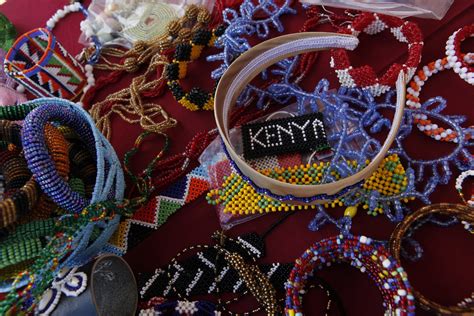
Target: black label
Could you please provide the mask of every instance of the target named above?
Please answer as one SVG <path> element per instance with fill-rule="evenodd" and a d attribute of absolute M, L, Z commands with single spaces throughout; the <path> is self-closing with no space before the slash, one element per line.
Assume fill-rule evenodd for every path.
<path fill-rule="evenodd" d="M 330 148 L 327 140 L 321 112 L 314 113 L 295 117 L 271 120 L 263 122 L 248 124 L 242 126 L 242 132 L 244 155 L 245 159 L 252 159 L 266 156 L 296 152 L 304 153 L 325 150 Z"/>

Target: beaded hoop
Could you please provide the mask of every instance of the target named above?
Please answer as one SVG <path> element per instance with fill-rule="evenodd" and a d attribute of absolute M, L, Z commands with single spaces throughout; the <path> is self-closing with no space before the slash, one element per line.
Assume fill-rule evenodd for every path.
<path fill-rule="evenodd" d="M 214 104 L 214 91 L 211 93 L 205 91 L 198 87 L 192 88 L 189 92 L 185 92 L 179 83 L 179 79 L 185 78 L 187 74 L 187 65 L 201 56 L 202 50 L 206 47 L 214 46 L 214 43 L 217 38 L 222 35 L 225 29 L 222 25 L 211 31 L 203 29 L 199 29 L 188 43 L 177 44 L 173 61 L 168 65 L 166 67 L 166 77 L 168 86 L 176 100 L 187 109 L 192 111 L 196 111 L 201 109 L 206 110 L 213 110 Z"/>
<path fill-rule="evenodd" d="M 454 32 L 448 39 L 446 43 L 446 54 L 448 62 L 450 66 L 460 77 L 471 85 L 474 85 L 474 67 L 469 64 L 462 56 L 460 49 L 461 42 L 469 37 L 474 37 L 474 23 L 463 27 Z"/>
<path fill-rule="evenodd" d="M 461 173 L 456 180 L 456 182 L 455 187 L 464 203 L 468 205 L 470 207 L 474 207 L 474 190 L 472 191 L 470 199 L 466 201 L 466 200 L 462 191 L 462 185 L 465 179 L 469 177 L 474 177 L 474 170 L 470 169 L 472 170 L 468 170 Z"/>
<path fill-rule="evenodd" d="M 416 75 L 414 76 L 407 89 L 406 106 L 412 109 L 419 109 L 422 107 L 419 96 L 423 86 L 432 75 L 444 70 L 452 67 L 448 61 L 447 57 L 432 62 L 420 69 Z M 444 128 L 432 123 L 425 114 L 414 114 L 414 121 L 417 125 L 418 129 L 434 139 L 449 142 L 459 142 L 458 136 L 456 132 L 449 128 L 444 130 Z M 463 60 L 471 64 L 474 59 L 474 54 L 467 54 L 463 56 Z M 464 135 L 466 140 L 473 138 L 474 131 L 466 129 Z"/>
<path fill-rule="evenodd" d="M 364 273 L 365 271 L 374 280 L 384 299 L 385 315 L 415 315 L 415 304 L 411 287 L 408 281 L 406 273 L 400 265 L 382 245 L 365 236 L 344 237 L 340 235 L 317 242 L 304 252 L 296 261 L 286 285 L 286 306 L 285 311 L 287 316 L 303 316 L 302 303 L 302 293 L 314 270 L 324 268 L 334 262 L 344 262 L 349 263 Z"/>
<path fill-rule="evenodd" d="M 467 206 L 457 204 L 442 203 L 436 204 L 428 205 L 406 216 L 403 221 L 399 223 L 393 232 L 390 238 L 390 250 L 395 259 L 400 260 L 400 255 L 403 237 L 410 227 L 421 218 L 433 214 L 441 214 L 451 216 L 455 216 L 460 220 L 464 222 L 466 226 L 474 225 L 474 215 L 471 208 Z M 457 306 L 444 306 L 430 300 L 414 289 L 413 290 L 414 295 L 416 298 L 418 303 L 425 308 L 438 314 L 448 314 L 465 315 L 474 313 L 474 306 L 469 307 Z"/>
<path fill-rule="evenodd" d="M 93 121 L 85 111 L 73 103 L 65 100 L 50 98 L 34 100 L 42 105 L 29 113 L 25 118 L 22 136 L 25 157 L 30 169 L 44 192 L 58 205 L 71 212 L 78 213 L 89 204 L 113 198 L 120 201 L 123 197 L 124 187 L 124 178 L 120 163 L 112 146 L 97 129 Z M 57 173 L 51 158 L 47 151 L 44 136 L 42 132 L 45 125 L 50 120 L 58 121 L 73 128 L 88 148 L 97 157 L 97 177 L 91 202 L 87 200 L 72 190 L 69 186 Z"/>
<path fill-rule="evenodd" d="M 217 127 L 224 144 L 224 151 L 228 156 L 235 170 L 244 180 L 249 182 L 258 192 L 275 198 L 281 201 L 296 201 L 308 204 L 316 204 L 340 197 L 362 183 L 365 178 L 369 177 L 383 160 L 395 137 L 403 116 L 405 85 L 404 80 L 405 74 L 400 73 L 397 83 L 397 107 L 391 129 L 385 142 L 369 164 L 360 171 L 334 182 L 317 185 L 309 185 L 303 186 L 286 183 L 264 176 L 249 166 L 235 151 L 230 142 L 228 123 L 230 111 L 244 87 L 249 82 L 263 69 L 282 59 L 301 53 L 334 47 L 354 49 L 358 42 L 356 38 L 352 36 L 329 33 L 309 33 L 293 34 L 278 37 L 262 43 L 249 50 L 233 62 L 219 82 L 215 98 L 215 116 Z"/>
<path fill-rule="evenodd" d="M 410 80 L 419 64 L 423 45 L 423 37 L 420 29 L 415 23 L 403 20 L 399 18 L 373 13 L 361 13 L 347 28 L 339 30 L 340 33 L 357 36 L 362 32 L 371 35 L 376 34 L 388 28 L 397 40 L 408 44 L 408 58 L 404 64 L 393 63 L 390 67 L 381 77 L 377 77 L 375 70 L 370 66 L 355 67 L 351 66 L 347 51 L 343 49 L 333 49 L 331 52 L 331 67 L 335 69 L 341 85 L 349 88 L 358 87 L 369 90 L 373 96 L 380 96 L 394 86 L 400 71 L 404 71 L 407 75 L 407 80 Z"/>

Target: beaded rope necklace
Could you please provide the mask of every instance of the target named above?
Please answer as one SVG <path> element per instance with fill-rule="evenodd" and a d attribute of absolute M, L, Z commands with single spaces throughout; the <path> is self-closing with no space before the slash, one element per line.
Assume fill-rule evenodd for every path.
<path fill-rule="evenodd" d="M 407 89 L 407 97 L 406 105 L 412 109 L 419 109 L 422 107 L 419 96 L 423 86 L 432 75 L 437 73 L 446 69 L 451 69 L 451 66 L 448 61 L 447 57 L 432 62 L 425 66 L 414 76 Z M 436 140 L 455 143 L 459 142 L 458 135 L 451 128 L 445 129 L 435 124 L 428 120 L 426 115 L 422 114 L 416 114 L 414 118 L 414 123 L 417 124 L 418 129 Z M 473 126 L 468 128 L 464 128 L 464 133 L 467 141 L 474 138 L 474 130 Z M 472 62 L 474 55 L 467 54 L 463 56 L 465 61 Z"/>
<path fill-rule="evenodd" d="M 335 262 L 346 262 L 363 272 L 368 274 L 376 284 L 383 297 L 385 311 L 384 315 L 415 315 L 415 304 L 413 294 L 405 272 L 398 262 L 392 258 L 386 249 L 380 244 L 364 236 L 357 236 L 345 237 L 341 235 L 322 240 L 314 244 L 303 253 L 296 261 L 286 285 L 286 304 L 285 313 L 289 316 L 300 316 L 304 314 L 302 307 L 302 294 L 305 286 L 310 279 L 313 271 L 321 269 Z"/>

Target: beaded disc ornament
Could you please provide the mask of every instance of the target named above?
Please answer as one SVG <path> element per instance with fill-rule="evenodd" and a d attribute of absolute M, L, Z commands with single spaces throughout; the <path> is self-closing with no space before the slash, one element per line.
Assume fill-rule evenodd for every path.
<path fill-rule="evenodd" d="M 399 18 L 373 13 L 364 12 L 357 16 L 353 22 L 344 29 L 340 29 L 339 32 L 345 34 L 350 34 L 357 36 L 362 32 L 371 35 L 379 33 L 388 28 L 397 40 L 408 45 L 408 58 L 404 64 L 393 63 L 390 67 L 381 77 L 377 77 L 375 70 L 370 66 L 352 67 L 347 51 L 343 49 L 332 49 L 330 66 L 335 69 L 337 75 L 342 86 L 350 88 L 358 87 L 369 90 L 375 96 L 381 95 L 394 87 L 399 72 L 403 70 L 407 75 L 407 80 L 411 79 L 421 59 L 421 53 L 423 45 L 423 37 L 420 29 L 415 23 L 403 20 Z"/>
<path fill-rule="evenodd" d="M 302 300 L 305 287 L 310 280 L 314 270 L 320 270 L 334 263 L 345 262 L 365 273 L 375 282 L 383 298 L 384 315 L 415 315 L 415 302 L 411 287 L 406 273 L 400 265 L 381 244 L 365 236 L 357 236 L 345 237 L 341 235 L 319 241 L 306 250 L 300 258 L 296 259 L 295 264 L 286 285 L 285 313 L 289 316 L 304 316 Z"/>
<path fill-rule="evenodd" d="M 460 77 L 471 85 L 474 85 L 474 67 L 463 58 L 460 48 L 461 42 L 469 37 L 474 37 L 474 23 L 463 27 L 459 29 L 451 35 L 446 43 L 446 54 L 448 62 L 451 67 Z"/>

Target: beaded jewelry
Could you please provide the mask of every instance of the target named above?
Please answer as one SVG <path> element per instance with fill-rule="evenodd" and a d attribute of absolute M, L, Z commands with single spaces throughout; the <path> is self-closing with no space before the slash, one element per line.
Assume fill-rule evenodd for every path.
<path fill-rule="evenodd" d="M 28 114 L 24 121 L 22 137 L 25 156 L 29 167 L 44 192 L 57 204 L 70 212 L 79 213 L 89 202 L 71 189 L 67 184 L 57 173 L 45 147 L 44 136 L 41 132 L 45 124 L 50 120 L 59 121 L 74 128 L 91 153 L 95 153 L 97 160 L 97 176 L 93 195 L 90 203 L 103 201 L 113 196 L 118 200 L 123 199 L 124 185 L 123 173 L 118 159 L 111 145 L 97 129 L 89 115 L 82 109 L 73 103 L 58 99 L 41 99 L 34 101 L 43 104 Z"/>
<path fill-rule="evenodd" d="M 203 29 L 196 31 L 189 43 L 182 43 L 177 45 L 172 62 L 166 66 L 166 76 L 168 86 L 176 100 L 187 109 L 194 111 L 202 109 L 205 110 L 212 110 L 214 105 L 213 93 L 204 92 L 201 88 L 196 87 L 187 92 L 186 93 L 180 85 L 179 80 L 185 78 L 187 74 L 187 65 L 191 62 L 199 58 L 204 48 L 213 46 L 216 38 L 222 35 L 225 29 L 222 25 L 211 31 Z"/>
<path fill-rule="evenodd" d="M 467 170 L 463 172 L 456 178 L 456 182 L 455 187 L 459 195 L 464 203 L 470 207 L 474 207 L 474 190 L 472 190 L 470 199 L 466 201 L 466 200 L 462 191 L 462 185 L 465 179 L 469 177 L 473 177 L 474 175 L 474 170 L 470 169 L 472 170 Z"/>
<path fill-rule="evenodd" d="M 230 176 L 224 177 L 224 182 L 220 188 L 211 190 L 206 196 L 208 203 L 214 205 L 223 204 L 225 213 L 231 213 L 235 215 L 244 215 L 264 213 L 279 211 L 290 211 L 315 209 L 316 205 L 295 205 L 283 203 L 256 192 L 249 184 L 234 172 Z M 367 197 L 376 192 L 380 198 L 398 196 L 407 190 L 408 180 L 405 171 L 397 155 L 389 155 L 371 177 L 365 180 L 359 192 L 350 193 L 356 196 L 364 196 L 358 202 L 363 208 L 368 210 L 369 215 L 375 215 L 384 213 L 384 204 L 368 206 L 372 203 Z M 329 163 L 316 163 L 285 168 L 259 170 L 260 173 L 283 182 L 304 185 L 320 183 L 329 167 Z M 346 204 L 344 196 L 324 205 L 330 207 L 342 206 Z M 356 215 L 357 207 L 349 206 L 345 215 L 352 217 Z M 341 176 L 333 170 L 332 174 L 336 180 Z M 352 160 L 351 168 L 357 168 L 357 162 Z M 409 202 L 407 197 L 404 202 Z"/>
<path fill-rule="evenodd" d="M 10 22 L 6 16 L 0 13 L 0 49 L 5 50 L 3 51 L 8 51 L 11 46 L 12 46 L 17 34 L 16 30 L 13 24 Z"/>
<path fill-rule="evenodd" d="M 314 244 L 308 249 L 296 261 L 286 285 L 286 304 L 285 313 L 289 316 L 303 316 L 302 299 L 305 285 L 309 281 L 314 270 L 318 270 L 330 265 L 335 262 L 347 262 L 362 272 L 366 272 L 375 282 L 384 300 L 385 315 L 415 315 L 415 304 L 413 294 L 405 272 L 398 262 L 392 258 L 386 249 L 380 244 L 365 236 L 344 237 L 340 235 L 332 238 L 325 239 Z"/>
<path fill-rule="evenodd" d="M 448 62 L 450 66 L 460 77 L 471 85 L 474 85 L 474 67 L 468 62 L 464 59 L 460 50 L 460 46 L 462 41 L 470 37 L 474 36 L 474 23 L 463 27 L 454 32 L 448 39 L 446 43 L 446 56 Z"/>
<path fill-rule="evenodd" d="M 426 206 L 406 216 L 403 221 L 399 223 L 393 232 L 390 238 L 390 251 L 396 260 L 400 260 L 400 253 L 402 245 L 402 241 L 403 237 L 410 227 L 422 218 L 434 214 L 442 214 L 450 216 L 454 216 L 459 220 L 463 222 L 468 229 L 474 225 L 474 215 L 470 207 L 462 205 L 445 203 L 435 204 Z M 428 299 L 419 292 L 415 290 L 413 290 L 414 295 L 420 305 L 424 308 L 437 314 L 451 314 L 455 315 L 464 314 L 470 314 L 474 313 L 474 306 L 455 305 L 453 306 L 444 306 Z"/>
<path fill-rule="evenodd" d="M 331 67 L 334 68 L 339 79 L 341 86 L 350 88 L 359 87 L 363 89 L 367 89 L 375 96 L 380 96 L 394 86 L 400 71 L 404 71 L 407 75 L 407 80 L 411 79 L 420 63 L 423 44 L 423 36 L 420 29 L 414 22 L 406 21 L 396 17 L 383 15 L 374 13 L 363 12 L 355 18 L 353 22 L 344 29 L 340 29 L 339 32 L 345 34 L 350 34 L 357 36 L 362 32 L 371 35 L 376 34 L 388 28 L 397 40 L 408 44 L 408 58 L 404 64 L 393 63 L 389 68 L 379 79 L 374 69 L 370 66 L 355 67 L 351 66 L 347 51 L 343 49 L 333 49 L 331 52 Z"/>
<path fill-rule="evenodd" d="M 406 105 L 410 108 L 416 110 L 422 107 L 419 96 L 423 86 L 432 75 L 446 69 L 451 69 L 451 66 L 448 61 L 447 57 L 432 62 L 425 66 L 414 76 L 407 89 L 407 97 Z M 459 142 L 458 135 L 451 129 L 445 129 L 435 124 L 428 120 L 426 115 L 422 114 L 416 114 L 414 118 L 414 123 L 417 124 L 418 129 L 434 139 L 449 142 Z M 474 138 L 474 128 L 472 127 L 464 129 L 466 140 Z M 474 55 L 467 54 L 463 56 L 465 61 L 470 63 L 474 61 Z"/>

